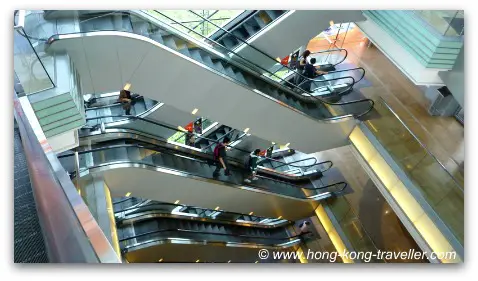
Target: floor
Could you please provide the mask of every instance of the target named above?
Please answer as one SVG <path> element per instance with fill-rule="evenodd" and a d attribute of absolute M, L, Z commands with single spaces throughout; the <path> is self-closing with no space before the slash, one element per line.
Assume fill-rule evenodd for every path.
<path fill-rule="evenodd" d="M 421 89 L 412 83 L 391 61 L 374 46 L 369 46 L 369 42 L 358 29 L 354 28 L 346 34 L 342 33 L 337 38 L 329 38 L 335 46 L 347 49 L 349 53 L 346 61 L 362 67 L 366 70 L 366 78 L 372 83 L 371 87 L 362 88 L 361 91 L 364 96 L 375 100 L 384 99 L 418 138 L 455 178 L 462 187 L 464 187 L 464 127 L 453 117 L 444 117 L 430 116 L 427 110 L 429 103 Z M 331 42 L 323 38 L 313 38 L 306 47 L 313 52 L 329 48 Z"/>
<path fill-rule="evenodd" d="M 399 252 L 412 250 L 421 251 L 392 209 L 353 154 L 350 146 L 346 146 L 330 150 L 319 152 L 313 155 L 320 160 L 331 160 L 334 164 L 334 168 L 338 169 L 341 173 L 353 192 L 341 197 L 332 200 L 328 200 L 327 204 L 331 207 L 344 232 L 356 251 L 368 251 L 377 252 L 377 250 Z M 387 260 L 387 262 L 427 262 L 421 259 L 419 260 Z M 373 262 L 384 262 L 377 260 Z"/>
<path fill-rule="evenodd" d="M 366 78 L 372 85 L 359 89 L 362 95 L 375 101 L 379 117 L 364 122 L 374 133 L 396 161 L 401 164 L 420 186 L 429 200 L 445 213 L 443 219 L 450 218 L 446 221 L 455 230 L 458 237 L 463 237 L 463 219 L 464 157 L 464 127 L 453 117 L 444 117 L 430 116 L 428 112 L 429 102 L 423 92 L 423 88 L 415 85 L 379 50 L 370 43 L 356 27 L 346 33 L 341 33 L 337 36 L 317 37 L 311 40 L 306 48 L 314 52 L 332 48 L 344 48 L 348 51 L 347 62 L 362 67 L 366 70 Z M 347 181 L 354 188 L 354 193 L 344 196 L 344 202 L 332 202 L 345 217 L 353 227 L 346 231 L 357 232 L 350 237 L 363 237 L 360 228 L 365 229 L 374 245 L 364 245 L 371 248 L 401 249 L 412 248 L 416 246 L 395 215 L 361 167 L 355 165 L 355 160 L 346 147 L 320 153 L 317 156 L 325 160 L 332 160 L 345 176 Z M 382 104 L 382 98 L 404 123 L 406 127 Z M 433 159 L 420 144 L 417 139 L 422 143 L 437 160 Z M 351 216 L 357 216 L 359 220 L 353 220 Z M 442 200 L 445 195 L 448 200 Z"/>

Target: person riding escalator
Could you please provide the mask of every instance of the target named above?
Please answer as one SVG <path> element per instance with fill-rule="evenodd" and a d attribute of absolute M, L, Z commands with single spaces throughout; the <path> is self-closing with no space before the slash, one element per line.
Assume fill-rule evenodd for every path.
<path fill-rule="evenodd" d="M 310 62 L 307 62 L 304 68 L 303 75 L 308 78 L 310 79 L 314 79 L 328 73 L 328 72 L 317 69 L 314 65 L 316 63 L 316 59 L 311 57 Z M 310 92 L 311 90 L 311 86 L 312 82 L 313 81 L 309 80 L 301 83 L 300 86 L 304 91 Z"/>
<path fill-rule="evenodd" d="M 216 168 L 213 173 L 213 178 L 217 178 L 221 169 L 221 166 L 224 170 L 224 175 L 227 176 L 231 176 L 230 171 L 228 163 L 226 158 L 227 156 L 226 154 L 227 144 L 228 146 L 231 140 L 228 136 L 225 136 L 222 142 L 217 144 L 214 150 L 214 159 L 216 162 Z"/>

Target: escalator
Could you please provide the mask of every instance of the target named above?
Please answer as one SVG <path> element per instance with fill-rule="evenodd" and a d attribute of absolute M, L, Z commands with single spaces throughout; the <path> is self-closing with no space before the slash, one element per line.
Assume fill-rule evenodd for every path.
<path fill-rule="evenodd" d="M 230 99 L 239 99 L 237 86 L 241 85 L 242 89 L 252 91 L 246 96 L 241 97 L 259 99 L 255 101 L 249 101 L 250 105 L 270 106 L 265 104 L 272 101 L 283 106 L 286 111 L 278 107 L 271 110 L 271 116 L 281 114 L 291 122 L 310 123 L 304 119 L 303 114 L 320 122 L 309 126 L 311 129 L 308 134 L 316 134 L 321 131 L 328 130 L 330 134 L 338 135 L 333 142 L 324 140 L 317 143 L 323 147 L 313 146 L 301 137 L 316 138 L 320 136 L 307 136 L 298 132 L 291 134 L 290 142 L 296 143 L 298 148 L 304 151 L 311 152 L 339 146 L 345 144 L 346 136 L 352 125 L 351 119 L 366 115 L 373 107 L 373 101 L 366 99 L 337 103 L 332 103 L 314 96 L 294 85 L 290 85 L 293 90 L 270 78 L 269 76 L 282 80 L 266 70 L 259 67 L 252 62 L 242 59 L 237 54 L 233 60 L 226 54 L 235 54 L 230 50 L 212 41 L 208 41 L 214 48 L 202 42 L 193 40 L 149 15 L 140 11 L 132 11 L 128 13 L 111 13 L 88 18 L 80 21 L 81 33 L 59 35 L 49 38 L 49 48 L 53 51 L 65 48 L 65 44 L 74 43 L 77 38 L 92 38 L 103 35 L 102 31 L 123 31 L 118 33 L 107 32 L 109 37 L 115 34 L 122 37 L 123 32 L 132 33 L 150 38 L 166 49 L 178 52 L 202 67 L 227 79 L 215 84 L 215 91 L 211 92 L 209 86 L 205 84 L 194 86 L 198 98 L 205 92 L 213 99 L 219 99 L 219 94 Z M 178 103 L 179 96 L 169 95 L 161 95 L 160 100 L 188 111 L 192 108 L 199 107 L 213 119 L 222 119 L 216 107 L 212 113 L 213 106 L 205 103 L 204 99 L 183 99 Z M 149 89 L 155 79 L 145 80 L 146 76 L 141 79 L 142 83 L 132 78 L 132 84 L 139 93 L 168 91 L 171 87 L 164 84 L 154 86 L 157 90 Z M 267 125 L 259 118 L 254 118 L 258 130 L 264 139 L 279 139 L 284 137 L 277 134 L 273 126 Z M 332 81 L 338 82 L 349 81 L 349 85 L 353 85 L 353 78 L 348 76 L 324 81 L 311 81 L 316 87 Z M 180 90 L 185 87 L 189 88 L 194 85 L 186 83 L 175 83 L 177 92 L 189 92 L 190 90 Z M 237 127 L 250 127 L 237 122 L 248 122 L 235 118 L 227 122 Z M 348 122 L 346 126 L 328 125 L 339 121 Z M 165 52 L 162 48 L 154 47 L 150 52 Z M 108 81 L 104 79 L 97 84 L 108 85 Z M 150 63 L 150 60 L 144 60 L 140 63 Z M 262 99 L 266 96 L 270 101 Z M 284 144 L 290 141 L 284 139 Z M 81 62 L 77 64 L 81 69 Z M 210 114 L 218 114 L 216 117 Z M 223 118 L 229 119 L 227 115 Z M 115 70 L 105 70 L 110 72 Z M 94 71 L 103 71 L 99 69 Z"/>
<path fill-rule="evenodd" d="M 125 114 L 125 112 L 121 104 L 118 100 L 119 93 L 109 93 L 95 97 L 88 97 L 85 101 L 85 110 L 87 121 L 86 126 L 91 128 L 97 126 L 102 122 L 106 122 L 106 123 L 125 119 L 121 116 Z M 135 116 L 145 117 L 150 113 L 162 106 L 162 104 L 150 99 L 137 95 L 132 97 L 131 114 Z M 117 117 L 109 117 L 94 119 L 91 118 L 102 117 L 103 116 L 119 116 Z"/>
<path fill-rule="evenodd" d="M 141 141 L 149 145 L 153 145 L 182 150 L 189 153 L 192 152 L 204 158 L 211 160 L 215 145 L 226 136 L 230 136 L 232 141 L 229 146 L 231 149 L 228 153 L 228 157 L 230 162 L 239 166 L 243 165 L 244 159 L 252 152 L 238 147 L 241 140 L 248 134 L 223 125 L 216 125 L 202 135 L 197 136 L 195 141 L 194 146 L 178 142 L 176 142 L 187 134 L 179 129 L 166 124 L 136 116 L 110 116 L 106 115 L 92 118 L 86 118 L 87 122 L 93 122 L 100 119 L 103 120 L 107 118 L 124 118 L 120 121 L 105 123 L 99 128 L 87 128 L 80 131 L 80 145 L 88 145 L 121 139 Z M 265 158 L 258 167 L 258 173 L 272 176 L 275 178 L 298 181 L 321 176 L 333 166 L 331 161 L 318 162 L 316 158 L 305 156 L 288 163 L 278 160 L 279 159 L 294 154 L 295 150 L 290 148 L 276 149 L 272 145 L 271 155 Z M 212 123 L 206 119 L 205 124 Z M 171 138 L 171 136 L 177 136 L 179 133 L 179 137 Z M 306 161 L 310 161 L 305 165 Z"/>
<path fill-rule="evenodd" d="M 288 11 L 286 10 L 253 10 L 251 11 L 246 11 L 227 24 L 218 29 L 218 30 L 209 36 L 210 39 L 216 41 L 230 49 L 233 50 L 240 45 L 252 37 L 268 25 Z M 238 40 L 239 37 L 242 40 Z"/>
<path fill-rule="evenodd" d="M 322 186 L 316 186 L 309 179 L 318 176 L 319 172 L 291 174 L 263 167 L 259 169 L 258 180 L 246 185 L 243 180 L 248 176 L 242 160 L 229 159 L 231 175 L 227 177 L 222 175 L 216 178 L 212 177 L 215 165 L 211 154 L 201 152 L 196 149 L 151 140 L 147 142 L 140 142 L 146 137 L 138 137 L 133 140 L 113 140 L 96 144 L 91 149 L 79 151 L 79 159 L 80 175 L 91 173 L 102 173 L 111 191 L 112 196 L 122 196 L 128 192 L 134 196 L 144 198 L 169 202 L 174 202 L 179 199 L 188 204 L 214 208 L 218 205 L 234 212 L 247 213 L 251 212 L 251 205 L 255 208 L 254 212 L 258 215 L 269 217 L 277 217 L 282 216 L 288 219 L 295 219 L 312 214 L 319 201 L 334 196 L 342 194 L 347 185 L 344 181 Z M 74 170 L 74 153 L 67 153 L 59 156 L 60 161 L 67 170 Z M 327 165 L 327 163 L 318 163 L 314 166 Z M 238 202 L 251 202 L 246 206 Z M 230 198 L 243 199 L 231 202 Z M 282 210 L 288 210 L 282 215 Z"/>
<path fill-rule="evenodd" d="M 213 221 L 218 223 L 239 225 L 244 226 L 254 226 L 260 228 L 274 228 L 287 226 L 293 223 L 288 220 L 280 218 L 266 218 L 253 215 L 243 214 L 226 211 L 221 210 L 217 208 L 213 210 L 194 206 L 188 206 L 164 202 L 160 202 L 133 197 L 123 197 L 121 198 L 113 199 L 113 203 L 115 218 L 117 224 L 127 224 L 153 218 L 164 217 L 168 217 L 172 218 L 177 217 L 188 218 L 192 220 Z"/>
<path fill-rule="evenodd" d="M 248 56 L 241 55 L 241 58 L 246 58 L 252 61 L 258 58 L 262 58 L 269 61 L 267 65 L 275 63 L 275 66 L 269 70 L 274 76 L 268 76 L 274 80 L 281 79 L 281 83 L 292 90 L 296 90 L 295 86 L 301 88 L 314 96 L 328 97 L 334 96 L 333 102 L 341 101 L 339 97 L 352 91 L 353 86 L 364 78 L 365 74 L 365 69 L 361 67 L 345 68 L 337 70 L 336 66 L 346 60 L 348 53 L 345 49 L 331 49 L 310 54 L 310 59 L 314 58 L 318 61 L 313 65 L 323 71 L 327 71 L 327 74 L 318 77 L 313 82 L 296 72 L 295 66 L 284 65 L 277 63 L 275 58 L 262 51 L 254 46 L 249 44 L 245 39 L 231 31 L 229 31 L 224 27 L 219 26 L 210 20 L 192 11 L 189 12 L 217 28 L 227 35 L 229 44 L 225 44 L 223 40 L 214 40 L 219 44 L 233 51 L 235 45 L 231 43 L 232 41 L 244 44 L 250 49 Z M 339 53 L 339 58 L 342 51 L 346 54 L 337 61 L 332 63 L 328 60 L 333 60 L 334 54 Z M 297 75 L 301 78 L 296 84 L 293 80 Z M 298 61 L 303 57 L 299 56 Z M 299 82 L 305 80 L 302 84 Z M 304 93 L 302 95 L 310 96 Z M 306 86 L 304 84 L 311 84 Z"/>
<path fill-rule="evenodd" d="M 300 236 L 290 234 L 288 229 L 291 223 L 289 220 L 284 223 L 271 225 L 251 224 L 226 219 L 227 216 L 236 217 L 240 214 L 224 212 L 224 217 L 220 220 L 213 215 L 219 211 L 185 206 L 177 206 L 160 202 L 144 202 L 125 209 L 114 208 L 117 221 L 118 236 L 122 253 L 129 262 L 171 262 L 192 262 L 198 260 L 204 262 L 254 262 L 257 258 L 257 249 L 295 250 L 301 242 Z M 202 216 L 193 216 L 195 211 L 199 211 Z"/>

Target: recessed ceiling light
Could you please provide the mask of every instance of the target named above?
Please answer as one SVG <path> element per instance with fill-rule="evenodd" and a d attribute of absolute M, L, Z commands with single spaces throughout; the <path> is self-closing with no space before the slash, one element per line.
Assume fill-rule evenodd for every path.
<path fill-rule="evenodd" d="M 176 204 L 177 204 L 181 201 L 179 200 L 177 200 L 173 203 Z"/>
<path fill-rule="evenodd" d="M 130 89 L 131 85 L 130 83 L 126 83 L 123 89 L 127 91 Z"/>
<path fill-rule="evenodd" d="M 247 133 L 250 129 L 251 128 L 246 128 L 244 131 L 244 133 Z"/>
<path fill-rule="evenodd" d="M 281 219 L 282 217 L 283 216 L 279 216 L 278 219 Z"/>
<path fill-rule="evenodd" d="M 158 260 L 158 262 L 162 262 L 163 260 L 163 258 L 162 258 Z"/>
<path fill-rule="evenodd" d="M 258 261 L 255 261 L 255 263 L 258 263 Z"/>
<path fill-rule="evenodd" d="M 196 260 L 196 264 L 197 263 L 201 260 L 197 259 L 199 260 Z"/>
<path fill-rule="evenodd" d="M 218 205 L 215 209 L 216 211 L 219 210 L 219 206 Z"/>
<path fill-rule="evenodd" d="M 249 215 L 252 215 L 253 213 L 254 212 L 250 212 Z"/>
<path fill-rule="evenodd" d="M 131 192 L 129 192 L 125 194 L 125 197 L 129 197 L 131 194 Z"/>
<path fill-rule="evenodd" d="M 198 112 L 198 110 L 196 107 L 192 112 L 193 116 L 194 115 Z"/>
<path fill-rule="evenodd" d="M 232 261 L 230 260 L 227 262 L 230 263 Z"/>

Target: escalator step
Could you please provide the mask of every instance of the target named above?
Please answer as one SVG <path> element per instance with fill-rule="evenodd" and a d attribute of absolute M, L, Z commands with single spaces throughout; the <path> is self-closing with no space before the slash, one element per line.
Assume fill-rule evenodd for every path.
<path fill-rule="evenodd" d="M 176 51 L 177 50 L 177 46 L 175 40 L 171 37 L 167 37 L 169 38 L 163 38 L 164 41 L 166 46 Z"/>
<path fill-rule="evenodd" d="M 201 56 L 205 64 L 210 67 L 214 68 L 214 64 L 211 58 L 208 54 L 204 52 L 200 52 L 201 54 Z"/>
<path fill-rule="evenodd" d="M 273 20 L 275 20 L 276 19 L 278 15 L 277 16 L 276 11 L 272 10 L 265 10 L 265 11 L 269 17 Z"/>
<path fill-rule="evenodd" d="M 224 67 L 221 61 L 218 60 L 214 62 L 214 68 L 221 73 L 227 74 L 225 72 L 225 71 Z"/>
<path fill-rule="evenodd" d="M 264 21 L 262 14 L 261 16 L 261 12 L 260 12 L 253 17 L 257 23 L 261 30 L 263 28 L 268 24 Z"/>
<path fill-rule="evenodd" d="M 248 84 L 242 73 L 243 72 L 237 71 L 236 70 L 235 75 L 237 79 L 238 80 L 243 83 Z"/>
<path fill-rule="evenodd" d="M 234 79 L 234 80 L 238 80 L 238 77 L 237 77 L 235 72 L 234 72 L 230 66 L 226 66 L 225 70 L 228 76 Z"/>
<path fill-rule="evenodd" d="M 197 61 L 201 63 L 205 63 L 204 62 L 198 50 L 191 50 L 190 53 L 192 58 Z"/>
<path fill-rule="evenodd" d="M 187 57 L 191 57 L 191 55 L 188 49 L 186 48 L 182 48 L 178 50 L 179 52 L 187 56 Z"/>
<path fill-rule="evenodd" d="M 148 23 L 144 21 L 137 21 L 133 22 L 133 32 L 137 34 L 149 37 L 149 31 L 150 27 L 149 23 Z"/>
<path fill-rule="evenodd" d="M 244 29 L 242 28 L 237 28 L 231 32 L 233 35 L 243 40 L 244 40 L 248 39 L 244 36 Z M 239 40 L 238 39 L 240 45 L 241 44 L 243 43 L 243 42 Z"/>
<path fill-rule="evenodd" d="M 163 38 L 159 32 L 154 33 L 150 34 L 150 38 L 157 42 L 161 44 L 164 44 Z"/>
<path fill-rule="evenodd" d="M 247 38 L 249 38 L 255 34 L 256 32 L 256 31 L 250 24 L 246 22 L 242 26 L 247 33 Z"/>
<path fill-rule="evenodd" d="M 221 39 L 221 43 L 227 48 L 231 50 L 236 46 L 235 40 L 236 41 L 232 36 L 226 36 L 222 41 Z"/>

